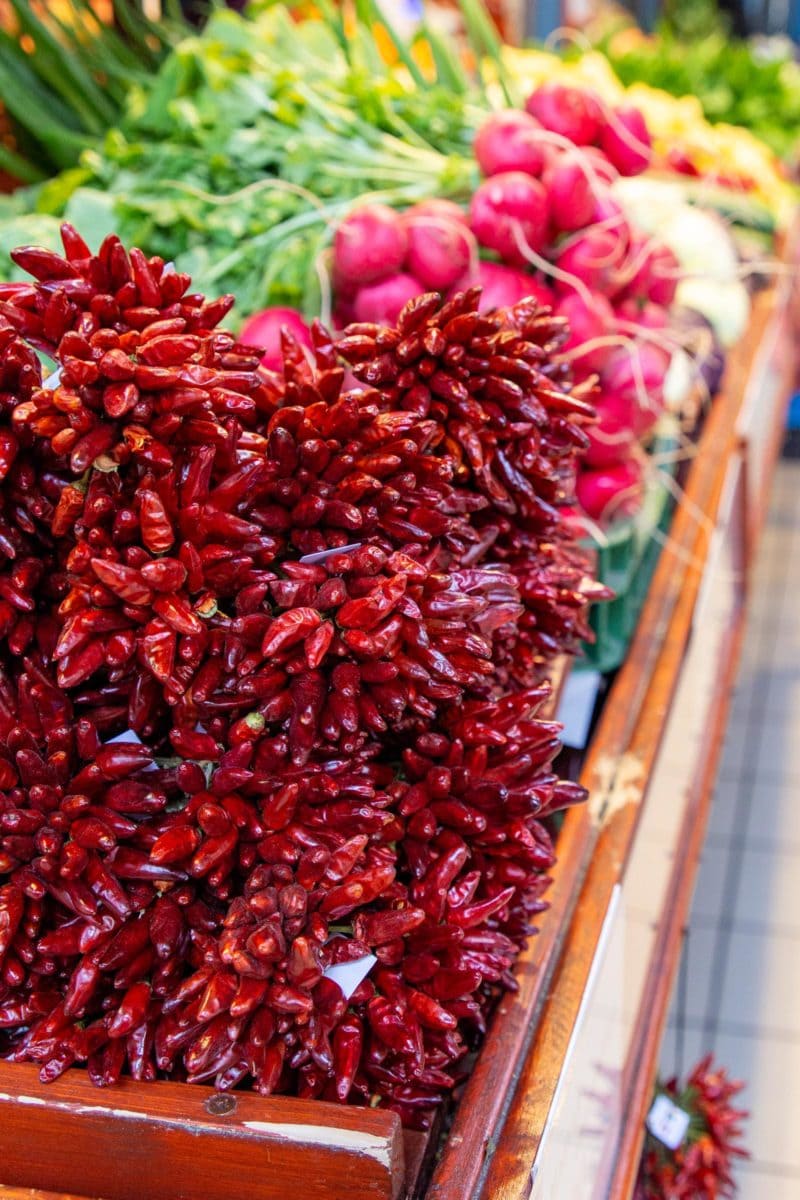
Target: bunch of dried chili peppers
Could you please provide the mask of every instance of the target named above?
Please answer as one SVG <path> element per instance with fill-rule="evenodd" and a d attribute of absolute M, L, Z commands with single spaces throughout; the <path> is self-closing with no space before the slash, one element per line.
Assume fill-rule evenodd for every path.
<path fill-rule="evenodd" d="M 648 1132 L 634 1200 L 719 1200 L 736 1195 L 736 1187 L 732 1172 L 735 1159 L 749 1157 L 741 1145 L 742 1123 L 748 1114 L 733 1107 L 732 1099 L 745 1085 L 728 1078 L 726 1071 L 713 1065 L 712 1055 L 707 1055 L 693 1068 L 682 1088 L 675 1077 L 659 1087 L 656 1092 L 666 1096 L 690 1117 L 687 1135 L 676 1150 L 672 1150 Z"/>
<path fill-rule="evenodd" d="M 97 1084 L 164 1077 L 364 1104 L 381 1102 L 419 1126 L 459 1079 L 459 1064 L 479 1033 L 543 902 L 554 851 L 542 818 L 583 798 L 582 790 L 552 773 L 559 726 L 539 718 L 552 659 L 586 637 L 586 605 L 601 595 L 559 519 L 592 412 L 585 388 L 572 388 L 558 355 L 563 323 L 530 304 L 488 317 L 477 313 L 477 291 L 412 301 L 393 328 L 353 325 L 337 343 L 318 325 L 311 355 L 287 338 L 283 374 L 265 373 L 254 352 L 217 327 L 233 301 L 192 294 L 188 277 L 109 236 L 96 255 L 65 225 L 64 256 L 29 247 L 13 255 L 34 281 L 0 288 L 0 947 L 0 1055 L 39 1063 L 45 1080 L 78 1062 Z M 348 995 L 331 968 L 370 956 L 375 965 Z M 43 383 L 34 348 L 54 358 L 58 371 Z"/>

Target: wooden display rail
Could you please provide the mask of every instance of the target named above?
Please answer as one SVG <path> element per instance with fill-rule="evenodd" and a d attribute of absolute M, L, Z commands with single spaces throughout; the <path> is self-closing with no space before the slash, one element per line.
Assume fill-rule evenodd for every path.
<path fill-rule="evenodd" d="M 748 538 L 751 548 L 755 546 L 767 511 L 772 472 L 780 451 L 785 429 L 787 407 L 799 379 L 796 341 L 800 328 L 800 290 L 794 268 L 800 261 L 800 218 L 797 218 L 783 239 L 780 266 L 786 273 L 778 277 L 774 291 L 775 302 L 765 314 L 765 301 L 761 297 L 754 316 L 761 327 L 759 341 L 736 421 L 736 432 L 745 461 L 748 518 Z"/>
<path fill-rule="evenodd" d="M 676 692 L 703 638 L 691 639 L 697 613 L 713 613 L 721 635 L 715 647 L 715 683 L 707 706 L 705 746 L 685 770 L 685 802 L 674 835 L 674 868 L 665 883 L 668 897 L 646 952 L 647 968 L 614 1089 L 615 1098 L 600 1157 L 609 1190 L 590 1194 L 627 1198 L 649 1092 L 721 738 L 741 625 L 746 547 L 759 525 L 752 513 L 755 494 L 762 508 L 778 440 L 777 428 L 760 454 L 759 489 L 749 486 L 748 454 L 756 453 L 736 424 L 756 372 L 771 370 L 774 376 L 770 422 L 779 424 L 789 384 L 789 358 L 784 354 L 788 292 L 776 288 L 759 298 L 747 336 L 730 359 L 722 391 L 710 411 L 630 652 L 618 676 L 589 749 L 582 780 L 591 793 L 590 804 L 567 812 L 559 837 L 548 914 L 514 968 L 520 990 L 501 999 L 432 1174 L 435 1138 L 403 1131 L 393 1113 L 243 1093 L 221 1096 L 198 1085 L 126 1083 L 100 1092 L 78 1071 L 44 1087 L 34 1067 L 0 1062 L 0 1168 L 2 1200 L 163 1200 L 227 1200 L 231 1196 L 284 1200 L 300 1187 L 304 1200 L 394 1200 L 423 1193 L 430 1200 L 584 1200 L 579 1191 L 548 1191 L 545 1179 L 532 1185 L 538 1152 L 552 1144 L 554 1101 L 570 1097 L 567 1066 L 574 1058 L 598 966 L 619 932 L 627 869 L 636 863 L 637 830 L 645 831 L 648 796 Z M 769 333 L 778 358 L 758 354 Z"/>
<path fill-rule="evenodd" d="M 631 1195 L 668 1001 L 680 951 L 680 936 L 690 901 L 735 672 L 743 622 L 747 555 L 759 527 L 793 379 L 794 355 L 787 354 L 789 296 L 785 288 L 773 288 L 757 298 L 747 336 L 730 358 L 722 389 L 707 418 L 693 464 L 628 657 L 615 682 L 589 750 L 582 779 L 590 791 L 591 859 L 550 991 L 500 1137 L 474 1193 L 442 1192 L 450 1200 L 473 1195 L 485 1200 L 602 1200 L 627 1200 Z M 670 784 L 673 824 L 663 850 L 671 861 L 659 907 L 645 943 L 643 914 L 627 900 L 629 877 L 649 844 L 666 839 L 661 830 L 646 827 L 656 784 Z M 614 1068 L 597 1069 L 592 1083 L 576 1068 L 593 1007 L 618 1007 L 623 1039 Z M 756 393 L 768 377 L 771 402 L 762 416 L 770 425 L 758 491 L 747 486 L 749 445 L 736 426 L 746 396 Z M 658 757 L 663 740 L 693 695 L 689 684 L 702 674 L 706 694 L 694 717 L 702 739 L 683 755 L 679 738 L 673 736 L 665 762 Z M 586 1121 L 591 1086 L 601 1098 L 590 1117 L 595 1123 L 579 1186 L 567 1183 L 570 1160 L 580 1161 L 580 1121 Z M 634 998 L 628 992 L 632 946 L 647 946 Z M 613 988 L 616 971 L 618 989 L 595 997 L 599 978 Z M 623 965 L 608 966 L 617 947 Z M 603 1047 L 598 1047 L 593 1065 L 603 1064 Z M 772 356 L 760 352 L 765 343 L 772 345 Z"/>

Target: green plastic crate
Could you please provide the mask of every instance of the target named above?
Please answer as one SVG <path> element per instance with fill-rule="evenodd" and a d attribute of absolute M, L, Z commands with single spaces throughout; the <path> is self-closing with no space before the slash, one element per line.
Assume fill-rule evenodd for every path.
<path fill-rule="evenodd" d="M 606 673 L 617 669 L 624 660 L 648 591 L 663 543 L 659 534 L 667 534 L 674 505 L 672 494 L 664 477 L 674 477 L 675 463 L 661 465 L 649 483 L 642 506 L 635 516 L 615 523 L 609 531 L 607 543 L 600 546 L 593 538 L 585 543 L 597 553 L 597 577 L 616 594 L 614 599 L 594 605 L 590 617 L 590 624 L 595 634 L 595 643 L 583 644 L 585 657 L 576 662 L 576 668 L 583 667 Z M 676 447 L 676 439 L 665 434 L 655 442 L 655 453 L 662 453 Z"/>

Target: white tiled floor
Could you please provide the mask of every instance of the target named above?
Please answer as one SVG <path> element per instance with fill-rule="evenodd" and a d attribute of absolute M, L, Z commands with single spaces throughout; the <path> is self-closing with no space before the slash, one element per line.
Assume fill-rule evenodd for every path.
<path fill-rule="evenodd" d="M 741 1102 L 751 1112 L 746 1138 L 753 1158 L 738 1171 L 740 1200 L 800 1200 L 800 604 L 800 462 L 784 460 L 778 466 L 768 522 L 760 544 L 744 650 L 693 906 L 685 952 L 683 987 L 678 986 L 662 1051 L 662 1071 L 683 1073 L 709 1049 L 732 1076 L 748 1081 Z"/>

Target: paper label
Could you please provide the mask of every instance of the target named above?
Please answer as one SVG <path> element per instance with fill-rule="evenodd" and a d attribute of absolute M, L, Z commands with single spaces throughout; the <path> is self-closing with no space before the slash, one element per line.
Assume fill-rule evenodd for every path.
<path fill-rule="evenodd" d="M 582 749 L 586 745 L 591 721 L 601 680 L 600 672 L 591 670 L 573 670 L 567 678 L 560 698 L 557 715 L 557 720 L 563 724 L 562 740 L 565 745 L 575 749 Z"/>
<path fill-rule="evenodd" d="M 105 744 L 124 743 L 143 744 L 138 736 L 134 731 L 129 729 L 118 735 L 109 739 Z"/>
<path fill-rule="evenodd" d="M 661 1094 L 656 1097 L 646 1120 L 646 1124 L 650 1133 L 671 1150 L 676 1150 L 683 1142 L 690 1124 L 690 1115 L 680 1108 L 666 1094 Z"/>
<path fill-rule="evenodd" d="M 55 390 L 60 385 L 61 379 L 61 368 L 57 367 L 47 378 L 43 380 L 42 387 L 47 390 Z"/>
<path fill-rule="evenodd" d="M 347 1001 L 378 960 L 374 955 L 369 954 L 354 960 L 331 965 L 324 973 L 324 977 L 332 980 L 339 985 Z"/>

